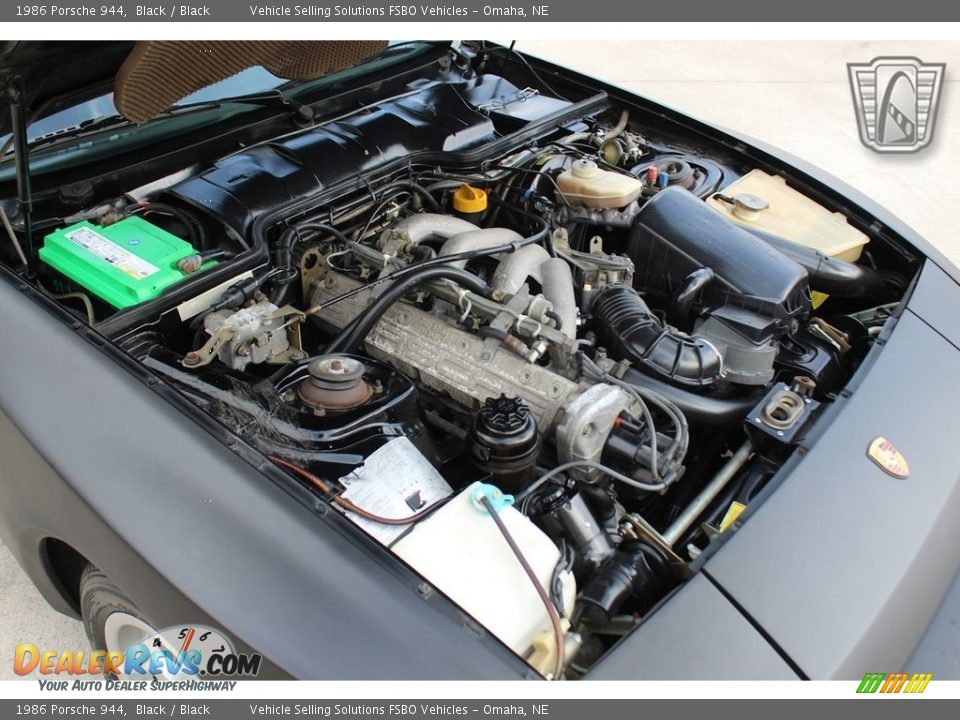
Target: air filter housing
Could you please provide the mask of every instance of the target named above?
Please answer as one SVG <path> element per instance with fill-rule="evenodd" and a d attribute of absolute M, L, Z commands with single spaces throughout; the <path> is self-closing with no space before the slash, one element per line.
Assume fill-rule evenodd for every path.
<path fill-rule="evenodd" d="M 637 216 L 630 238 L 629 253 L 637 269 L 633 283 L 638 290 L 657 293 L 673 298 L 693 271 L 706 267 L 713 271 L 715 278 L 703 288 L 693 302 L 713 308 L 730 304 L 779 321 L 781 329 L 788 329 L 810 312 L 810 293 L 807 271 L 797 263 L 764 241 L 732 222 L 685 189 L 668 187 L 646 202 Z"/>

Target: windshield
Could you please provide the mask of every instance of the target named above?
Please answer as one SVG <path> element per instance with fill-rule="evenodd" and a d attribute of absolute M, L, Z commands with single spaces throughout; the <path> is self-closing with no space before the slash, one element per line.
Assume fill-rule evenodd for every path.
<path fill-rule="evenodd" d="M 280 90 L 292 97 L 309 95 L 310 91 L 338 84 L 417 55 L 436 44 L 423 42 L 394 43 L 380 55 L 369 58 L 356 66 L 310 81 L 289 81 L 278 77 L 261 67 L 250 68 L 231 77 L 212 84 L 181 99 L 173 108 L 226 100 L 222 106 L 200 107 L 197 112 L 179 116 L 162 116 L 140 125 L 125 125 L 67 140 L 66 136 L 84 126 L 119 115 L 113 103 L 113 93 L 108 93 L 56 112 L 30 123 L 27 130 L 28 143 L 51 140 L 62 134 L 65 141 L 46 147 L 39 147 L 31 153 L 31 173 L 36 174 L 109 155 L 136 144 L 154 142 L 256 109 L 256 105 L 229 102 L 229 98 Z M 9 148 L 11 134 L 0 135 L 0 146 L 6 149 L 0 161 L 0 182 L 13 176 L 13 154 Z"/>
<path fill-rule="evenodd" d="M 27 131 L 28 142 L 32 142 L 70 130 L 83 124 L 118 115 L 111 92 L 41 118 L 29 125 Z M 201 102 L 212 102 L 237 95 L 269 91 L 284 85 L 287 81 L 277 77 L 262 67 L 254 67 L 245 70 L 234 76 L 212 84 L 185 97 L 177 104 L 185 104 Z M 10 137 L 9 133 L 0 137 L 0 145 L 5 144 Z"/>

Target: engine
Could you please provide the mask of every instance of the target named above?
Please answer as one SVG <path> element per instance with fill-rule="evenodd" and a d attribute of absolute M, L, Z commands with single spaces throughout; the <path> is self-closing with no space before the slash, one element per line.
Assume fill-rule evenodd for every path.
<path fill-rule="evenodd" d="M 346 527 L 408 564 L 544 676 L 576 678 L 686 578 L 738 525 L 865 356 L 907 283 L 888 251 L 857 227 L 763 168 L 745 167 L 722 147 L 692 148 L 606 101 L 585 108 L 482 75 L 467 82 L 434 84 L 355 114 L 214 160 L 188 177 L 89 207 L 49 233 L 40 254 L 48 293 L 86 315 L 114 343 L 228 429 L 258 462 L 268 461 L 338 511 Z M 832 218 L 810 230 L 801 223 L 812 216 Z"/>

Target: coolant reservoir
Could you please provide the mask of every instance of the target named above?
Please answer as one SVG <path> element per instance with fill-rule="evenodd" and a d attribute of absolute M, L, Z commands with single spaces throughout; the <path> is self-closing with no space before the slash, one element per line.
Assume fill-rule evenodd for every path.
<path fill-rule="evenodd" d="M 523 656 L 530 648 L 535 637 L 552 630 L 552 626 L 542 600 L 493 520 L 482 505 L 478 506 L 471 498 L 481 483 L 474 483 L 466 488 L 394 544 L 390 549 L 404 560 L 515 652 Z M 549 591 L 554 570 L 560 558 L 560 552 L 551 540 L 525 516 L 509 505 L 497 511 L 543 587 Z M 575 582 L 569 571 L 560 574 L 563 604 L 568 617 L 572 613 L 576 592 Z"/>
<path fill-rule="evenodd" d="M 615 172 L 600 169 L 596 163 L 590 160 L 581 159 L 574 161 L 571 168 L 560 174 L 556 180 L 558 188 L 570 203 L 579 203 L 591 208 L 608 209 L 622 208 L 637 199 L 641 194 L 643 186 L 638 178 Z"/>
<path fill-rule="evenodd" d="M 793 242 L 813 248 L 826 255 L 849 262 L 856 262 L 869 239 L 866 235 L 850 225 L 842 214 L 833 212 L 788 186 L 782 177 L 770 175 L 759 169 L 755 169 L 722 190 L 722 194 L 727 200 L 714 196 L 707 200 L 708 204 L 739 224 L 768 232 Z"/>

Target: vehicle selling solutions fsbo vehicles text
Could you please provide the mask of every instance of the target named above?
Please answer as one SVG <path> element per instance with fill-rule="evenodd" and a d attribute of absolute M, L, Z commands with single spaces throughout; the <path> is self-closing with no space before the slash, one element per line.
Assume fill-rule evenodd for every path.
<path fill-rule="evenodd" d="M 321 18 L 344 17 L 447 18 L 478 16 L 489 17 L 514 17 L 525 18 L 529 16 L 547 17 L 549 13 L 549 5 L 538 4 L 530 6 L 529 11 L 526 6 L 515 5 L 497 6 L 485 5 L 481 8 L 471 8 L 454 4 L 398 4 L 381 7 L 371 7 L 360 5 L 335 5 L 331 6 L 311 5 L 272 5 L 251 4 L 247 6 L 252 17 L 302 17 Z"/>

